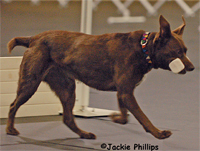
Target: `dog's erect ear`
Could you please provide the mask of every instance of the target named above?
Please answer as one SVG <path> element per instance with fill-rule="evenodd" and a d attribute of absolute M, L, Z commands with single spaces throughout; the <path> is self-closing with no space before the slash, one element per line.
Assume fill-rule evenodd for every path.
<path fill-rule="evenodd" d="M 161 38 L 170 38 L 171 36 L 171 32 L 170 25 L 165 18 L 161 15 L 160 16 L 159 20 L 160 26 L 160 33 L 159 33 Z"/>
<path fill-rule="evenodd" d="M 182 36 L 184 29 L 186 25 L 186 23 L 184 17 L 185 16 L 182 16 L 183 24 L 173 31 L 175 33 L 181 36 Z"/>

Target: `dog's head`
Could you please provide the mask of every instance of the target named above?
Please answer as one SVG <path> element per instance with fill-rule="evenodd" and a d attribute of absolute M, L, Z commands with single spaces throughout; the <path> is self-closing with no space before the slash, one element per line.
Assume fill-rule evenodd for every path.
<path fill-rule="evenodd" d="M 160 68 L 164 69 L 169 70 L 175 73 L 184 74 L 187 72 L 185 71 L 190 71 L 194 70 L 194 66 L 186 55 L 187 49 L 182 39 L 183 32 L 185 27 L 185 21 L 184 17 L 182 17 L 183 21 L 183 24 L 176 29 L 172 31 L 171 32 L 170 25 L 165 18 L 161 15 L 159 19 L 160 25 L 160 32 L 156 33 L 155 37 L 153 40 L 153 47 L 154 47 L 152 59 L 153 59 L 153 64 L 154 68 Z"/>

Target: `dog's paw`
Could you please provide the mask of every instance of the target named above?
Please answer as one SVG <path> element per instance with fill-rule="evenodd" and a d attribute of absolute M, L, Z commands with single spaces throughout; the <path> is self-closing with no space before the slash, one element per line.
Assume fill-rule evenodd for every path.
<path fill-rule="evenodd" d="M 80 136 L 80 138 L 87 139 L 96 139 L 96 135 L 92 133 L 88 132 L 83 132 Z"/>
<path fill-rule="evenodd" d="M 122 117 L 121 114 L 117 113 L 113 113 L 110 115 L 110 119 L 111 118 L 113 122 L 121 124 L 126 124 L 128 121 L 127 117 Z"/>
<path fill-rule="evenodd" d="M 164 139 L 169 138 L 172 134 L 172 132 L 168 130 L 162 130 L 164 131 L 160 131 L 158 136 L 156 138 L 160 139 Z"/>
<path fill-rule="evenodd" d="M 19 131 L 14 128 L 9 128 L 7 127 L 6 129 L 6 133 L 9 135 L 19 135 L 20 134 Z"/>

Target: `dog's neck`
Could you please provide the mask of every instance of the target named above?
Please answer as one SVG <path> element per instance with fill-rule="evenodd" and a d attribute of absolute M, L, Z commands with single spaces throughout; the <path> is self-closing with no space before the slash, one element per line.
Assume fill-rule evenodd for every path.
<path fill-rule="evenodd" d="M 149 65 L 149 71 L 153 68 L 158 69 L 157 62 L 155 58 L 154 42 L 153 41 L 155 37 L 155 35 L 158 33 L 154 32 L 151 32 L 148 36 L 148 41 L 146 45 L 146 48 L 148 52 L 149 58 L 150 56 L 151 63 L 147 65 Z M 148 61 L 149 60 L 145 61 L 148 62 Z"/>

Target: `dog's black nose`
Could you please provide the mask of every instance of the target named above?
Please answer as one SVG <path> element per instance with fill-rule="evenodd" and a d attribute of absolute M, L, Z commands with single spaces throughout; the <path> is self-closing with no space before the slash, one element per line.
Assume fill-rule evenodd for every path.
<path fill-rule="evenodd" d="M 192 71 L 196 68 L 193 66 L 188 68 L 187 67 L 187 71 Z"/>
<path fill-rule="evenodd" d="M 193 71 L 195 68 L 194 66 L 192 69 L 191 67 L 189 71 Z"/>

